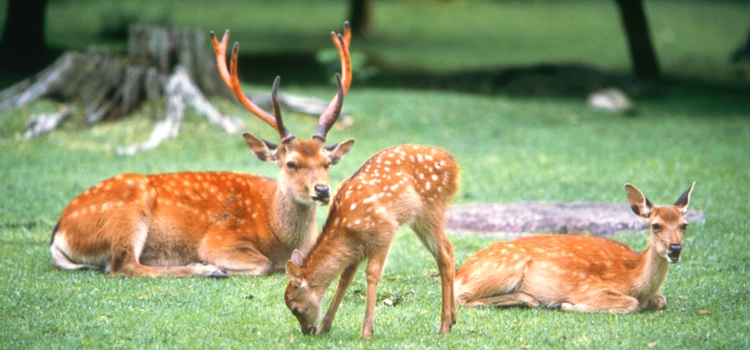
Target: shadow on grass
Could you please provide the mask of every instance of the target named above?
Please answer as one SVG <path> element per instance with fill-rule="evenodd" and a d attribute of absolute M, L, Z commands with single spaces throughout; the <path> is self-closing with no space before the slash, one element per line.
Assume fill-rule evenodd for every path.
<path fill-rule="evenodd" d="M 669 98 L 686 105 L 689 114 L 699 115 L 714 114 L 750 116 L 750 77 L 738 77 L 735 81 L 667 75 L 657 82 L 638 80 L 630 74 L 606 71 L 581 63 L 554 63 L 490 68 L 441 73 L 424 71 L 406 70 L 375 61 L 366 63 L 366 70 L 371 71 L 364 79 L 357 71 L 363 67 L 355 67 L 353 78 L 356 87 L 396 88 L 401 89 L 450 91 L 474 94 L 495 95 L 523 98 L 572 98 L 584 100 L 589 93 L 603 88 L 618 87 L 631 96 L 640 99 L 656 99 Z M 319 86 L 331 84 L 331 77 L 339 70 L 337 61 L 328 66 L 320 63 L 313 54 L 293 53 L 289 54 L 265 54 L 239 56 L 241 67 L 257 67 L 239 70 L 242 81 L 260 85 L 269 85 L 278 74 L 286 85 Z"/>
<path fill-rule="evenodd" d="M 666 97 L 685 104 L 688 114 L 703 115 L 715 113 L 750 117 L 750 76 L 741 76 L 733 81 L 696 77 L 666 76 L 657 82 L 638 80 L 630 74 L 606 71 L 581 63 L 549 63 L 524 66 L 510 66 L 448 72 L 434 72 L 404 69 L 392 66 L 375 59 L 370 59 L 361 67 L 355 67 L 353 77 L 356 86 L 392 89 L 430 90 L 447 91 L 487 95 L 498 95 L 522 98 L 572 98 L 584 100 L 589 93 L 603 88 L 618 87 L 632 97 L 640 99 L 658 99 Z M 338 60 L 322 64 L 315 53 L 293 52 L 272 53 L 249 54 L 239 55 L 240 79 L 244 82 L 269 87 L 276 76 L 281 76 L 284 85 L 308 86 L 327 86 L 333 83 L 332 76 L 340 70 Z M 33 73 L 4 70 L 0 71 L 0 90 L 5 88 Z M 46 61 L 53 62 L 59 51 L 50 50 Z M 741 73 L 750 70 L 737 70 Z"/>

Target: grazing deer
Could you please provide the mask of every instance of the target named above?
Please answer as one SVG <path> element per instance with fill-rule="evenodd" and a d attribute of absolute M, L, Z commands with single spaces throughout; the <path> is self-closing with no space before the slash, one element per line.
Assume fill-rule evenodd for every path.
<path fill-rule="evenodd" d="M 366 274 L 367 278 L 366 309 L 360 337 L 370 338 L 373 330 L 377 285 L 380 280 L 390 245 L 399 227 L 408 223 L 437 262 L 442 283 L 442 310 L 439 333 L 448 333 L 456 320 L 455 301 L 453 290 L 454 268 L 452 247 L 444 232 L 445 211 L 457 187 L 458 166 L 448 153 L 438 148 L 414 145 L 403 145 L 379 152 L 365 163 L 357 173 L 343 183 L 337 191 L 322 232 L 314 246 L 306 257 L 296 250 L 285 268 L 289 279 L 284 296 L 286 304 L 298 321 L 304 334 L 328 332 L 347 288 L 350 284 L 360 263 L 367 258 Z M 322 298 L 328 287 L 339 274 L 340 279 L 329 308 L 319 325 Z"/>
<path fill-rule="evenodd" d="M 298 140 L 284 127 L 276 94 L 280 78 L 275 79 L 272 94 L 274 117 L 251 102 L 242 91 L 237 74 L 237 43 L 234 47 L 231 62 L 231 74 L 227 71 L 225 54 L 228 37 L 228 30 L 220 43 L 211 35 L 217 55 L 217 64 L 224 81 L 247 109 L 277 130 L 282 142 L 277 145 L 245 133 L 243 137 L 256 157 L 263 161 L 274 162 L 280 167 L 277 181 L 255 175 L 225 172 L 192 172 L 150 175 L 124 174 L 105 180 L 74 199 L 62 213 L 51 239 L 50 253 L 55 265 L 61 269 L 95 268 L 121 274 L 139 276 L 173 276 L 245 274 L 262 275 L 283 269 L 295 248 L 308 251 L 314 243 L 316 235 L 315 217 L 317 204 L 326 205 L 329 201 L 328 168 L 342 159 L 353 145 L 353 140 L 325 146 L 326 136 L 338 116 L 351 80 L 351 67 L 348 49 L 351 34 L 346 22 L 344 36 L 332 34 L 341 59 L 343 80 L 337 74 L 338 92 L 320 118 L 317 130 L 311 140 Z"/>
<path fill-rule="evenodd" d="M 557 235 L 532 236 L 505 242 L 498 242 L 469 258 L 456 274 L 456 294 L 458 304 L 466 306 L 520 306 L 537 307 L 541 305 L 559 308 L 565 311 L 590 312 L 615 312 L 626 313 L 643 309 L 660 310 L 666 308 L 666 298 L 659 293 L 670 264 L 679 261 L 683 238 L 687 225 L 684 215 L 687 211 L 694 182 L 689 189 L 681 195 L 673 206 L 654 207 L 641 191 L 629 183 L 625 186 L 629 204 L 636 214 L 647 220 L 650 230 L 649 247 L 642 253 L 635 253 L 626 245 L 613 240 L 594 237 Z"/>

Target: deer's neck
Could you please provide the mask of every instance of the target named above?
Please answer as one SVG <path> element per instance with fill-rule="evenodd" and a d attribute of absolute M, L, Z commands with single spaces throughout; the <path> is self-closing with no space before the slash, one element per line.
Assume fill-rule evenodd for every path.
<path fill-rule="evenodd" d="M 634 273 L 633 291 L 632 295 L 637 298 L 641 303 L 658 293 L 666 277 L 669 267 L 668 261 L 658 254 L 651 243 L 647 249 L 639 255 L 639 260 Z"/>
<path fill-rule="evenodd" d="M 336 234 L 323 232 L 305 260 L 302 271 L 308 282 L 311 289 L 315 291 L 318 296 L 322 297 L 329 286 L 350 264 L 356 261 L 353 250 L 348 247 L 345 240 L 345 236 Z"/>
<path fill-rule="evenodd" d="M 285 192 L 279 187 L 276 191 L 272 204 L 274 208 L 270 220 L 270 225 L 279 240 L 291 246 L 302 248 L 314 241 L 316 229 L 315 221 L 316 213 L 316 204 L 304 204 L 299 202 L 294 199 L 290 192 Z"/>

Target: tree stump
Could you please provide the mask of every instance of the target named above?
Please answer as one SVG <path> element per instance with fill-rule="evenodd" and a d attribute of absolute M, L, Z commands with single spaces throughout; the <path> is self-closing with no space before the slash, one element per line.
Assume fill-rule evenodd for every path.
<path fill-rule="evenodd" d="M 86 122 L 91 123 L 119 119 L 135 111 L 144 103 L 155 103 L 164 98 L 168 99 L 165 114 L 157 122 L 148 140 L 143 143 L 120 148 L 116 152 L 122 155 L 130 155 L 156 147 L 165 139 L 177 137 L 185 105 L 191 106 L 197 113 L 206 117 L 212 125 L 220 127 L 230 134 L 239 134 L 243 129 L 243 122 L 237 117 L 224 115 L 206 100 L 205 95 L 217 95 L 234 98 L 231 92 L 223 83 L 217 69 L 214 55 L 206 32 L 199 29 L 187 29 L 134 25 L 129 28 L 128 52 L 126 57 L 116 57 L 106 48 L 90 48 L 85 52 L 66 51 L 51 65 L 32 77 L 22 81 L 0 93 L 0 111 L 10 108 L 20 108 L 40 98 L 50 98 L 67 104 L 76 103 L 81 107 Z M 30 118 L 25 138 L 37 136 L 54 130 L 62 119 L 71 114 L 68 105 L 60 112 Z M 279 99 L 285 107 L 302 113 L 320 115 L 327 105 L 326 101 L 282 94 Z M 258 105 L 270 105 L 270 94 L 250 96 Z"/>

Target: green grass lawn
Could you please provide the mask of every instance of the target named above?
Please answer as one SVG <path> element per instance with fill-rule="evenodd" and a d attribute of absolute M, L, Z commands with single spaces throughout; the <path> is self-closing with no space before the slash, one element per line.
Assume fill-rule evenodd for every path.
<path fill-rule="evenodd" d="M 454 202 L 583 201 L 626 203 L 624 183 L 634 183 L 655 203 L 670 204 L 695 180 L 691 208 L 706 212 L 706 221 L 689 226 L 681 263 L 672 266 L 663 290 L 669 304 L 665 311 L 628 314 L 571 314 L 547 310 L 458 309 L 458 322 L 449 336 L 438 336 L 440 295 L 436 264 L 414 234 L 404 228 L 393 244 L 377 297 L 397 301 L 395 307 L 377 303 L 374 336 L 369 342 L 358 338 L 364 312 L 365 275 L 360 271 L 344 300 L 330 334 L 305 338 L 283 302 L 285 275 L 220 279 L 161 279 L 113 277 L 98 271 L 58 272 L 49 258 L 49 237 L 61 211 L 80 192 L 113 175 L 125 172 L 151 173 L 190 170 L 231 170 L 276 177 L 277 168 L 253 157 L 240 136 L 228 137 L 189 110 L 178 139 L 167 141 L 159 149 L 128 158 L 114 156 L 116 147 L 145 139 L 153 126 L 148 107 L 124 120 L 85 128 L 72 121 L 51 134 L 31 141 L 22 140 L 23 124 L 29 115 L 54 108 L 51 102 L 40 102 L 19 110 L 0 112 L 0 348 L 176 348 L 215 347 L 230 348 L 296 346 L 323 348 L 521 348 L 560 347 L 625 348 L 750 348 L 750 297 L 750 204 L 750 98 L 717 82 L 716 89 L 670 86 L 661 96 L 636 99 L 637 117 L 625 117 L 591 111 L 581 99 L 519 98 L 431 91 L 361 88 L 354 83 L 344 103 L 354 116 L 354 127 L 329 132 L 331 142 L 353 137 L 358 141 L 348 156 L 331 170 L 331 184 L 337 184 L 355 172 L 366 159 L 380 149 L 405 142 L 438 145 L 453 153 L 461 166 L 461 189 Z M 689 76 L 701 66 L 716 68 L 706 75 L 724 81 L 734 69 L 714 48 L 734 42 L 724 36 L 732 26 L 716 19 L 692 48 L 677 42 L 671 51 L 661 44 L 666 69 L 677 74 L 682 61 Z M 680 9 L 677 2 L 648 2 L 649 9 L 668 17 L 662 24 L 652 23 L 656 34 L 667 22 L 717 13 L 730 15 L 749 6 L 739 2 L 692 2 Z M 322 32 L 322 45 L 328 45 L 326 32 L 340 25 L 341 10 L 319 24 L 294 24 L 278 10 L 262 15 L 282 17 L 278 36 Z M 368 45 L 395 57 L 411 55 L 408 34 L 383 26 Z M 457 267 L 470 255 L 496 240 L 451 232 Z M 257 25 L 250 14 L 242 18 L 224 9 L 224 15 L 212 13 L 205 27 L 230 27 L 249 36 Z M 317 122 L 312 118 L 286 112 L 285 123 L 300 138 L 313 134 Z M 595 51 L 555 43 L 544 60 L 578 59 Z M 487 9 L 496 6 L 517 7 L 550 15 L 545 2 L 480 2 Z M 331 98 L 333 87 L 290 87 L 282 91 Z M 264 123 L 247 118 L 247 131 L 272 140 L 276 134 Z M 639 250 L 645 249 L 646 234 L 639 232 L 613 236 Z M 627 59 L 600 55 L 603 68 L 627 69 Z M 461 52 L 441 48 L 448 68 L 463 60 Z M 249 115 L 232 102 L 215 100 L 222 110 L 244 116 Z M 424 38 L 435 38 L 448 29 L 424 26 Z M 459 1 L 429 5 L 467 8 L 475 2 Z M 184 24 L 192 17 L 178 10 L 171 19 Z M 515 59 L 525 63 L 542 48 L 538 47 Z M 377 6 L 396 11 L 399 3 L 375 1 Z M 545 21 L 550 36 L 559 35 L 553 25 Z M 575 2 L 580 9 L 601 5 Z M 77 2 L 50 2 L 54 8 Z M 72 21 L 68 26 L 84 28 L 87 24 Z M 270 86 L 247 86 L 251 89 L 270 90 Z M 623 48 L 622 37 L 610 33 Z M 320 209 L 319 225 L 325 217 L 325 209 Z M 528 31 L 530 37 L 549 35 Z M 691 29 L 683 23 L 675 28 Z"/>

